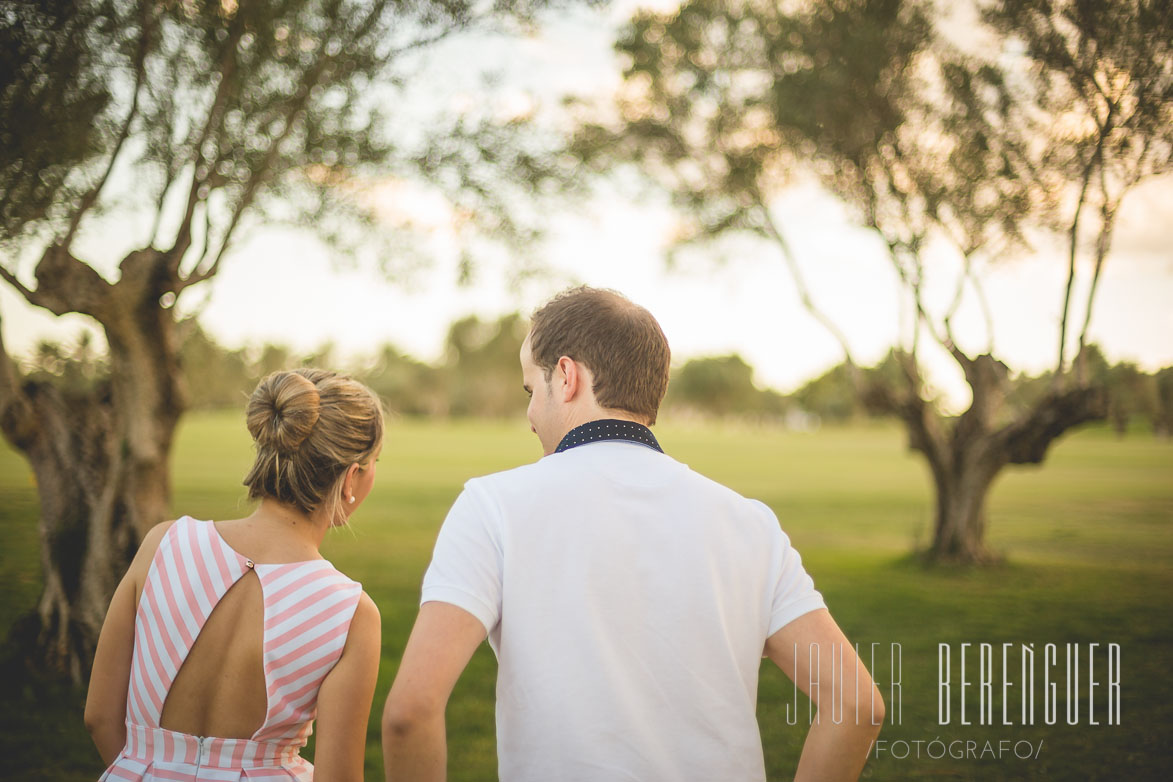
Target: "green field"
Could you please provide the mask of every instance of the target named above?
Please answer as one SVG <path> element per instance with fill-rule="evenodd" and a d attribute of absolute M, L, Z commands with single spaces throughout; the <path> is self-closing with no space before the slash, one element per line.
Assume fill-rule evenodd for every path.
<path fill-rule="evenodd" d="M 1096 780 L 1172 778 L 1173 764 L 1168 739 L 1173 720 L 1171 605 L 1173 601 L 1173 445 L 1139 433 L 1121 441 L 1103 430 L 1085 430 L 1060 441 L 1044 468 L 1007 471 L 992 491 L 990 543 L 1006 560 L 993 568 L 960 570 L 924 567 L 910 552 L 927 541 L 930 495 L 924 464 L 904 450 L 902 432 L 890 425 L 802 433 L 743 427 L 673 426 L 670 421 L 656 430 L 667 452 L 697 469 L 773 506 L 846 634 L 865 650 L 878 643 L 875 675 L 885 693 L 893 674 L 887 658 L 893 643 L 901 648 L 900 695 L 887 705 L 900 724 L 885 726 L 883 751 L 865 769 L 866 779 Z M 391 424 L 374 492 L 347 529 L 331 534 L 324 552 L 339 568 L 363 582 L 383 613 L 383 660 L 368 740 L 368 780 L 381 779 L 377 718 L 416 611 L 418 588 L 438 526 L 465 478 L 531 461 L 539 454 L 536 439 L 518 423 L 430 423 L 397 420 Z M 1087 687 L 1081 687 L 1083 715 L 1078 726 L 1044 725 L 1041 682 L 1034 725 L 1003 727 L 956 724 L 937 725 L 937 643 L 948 642 L 957 656 L 961 642 L 1035 644 L 1041 666 L 1043 644 L 1075 644 L 1099 643 L 1095 675 L 1104 678 L 1106 643 L 1121 644 L 1121 725 L 1087 725 Z M 96 779 L 100 764 L 81 723 L 81 697 L 67 689 L 14 678 L 8 671 L 0 699 L 0 744 L 7 769 L 0 777 L 24 780 Z M 175 513 L 205 518 L 234 518 L 250 511 L 239 483 L 251 460 L 242 415 L 200 414 L 186 417 L 174 455 Z M 35 491 L 29 471 L 20 457 L 0 447 L 0 587 L 0 634 L 35 603 L 39 588 Z M 450 777 L 457 781 L 495 778 L 493 703 L 495 661 L 483 646 L 455 691 L 449 710 Z M 793 686 L 768 663 L 763 669 L 759 709 L 770 779 L 790 779 L 803 738 L 807 709 L 801 698 L 798 725 L 786 725 L 785 705 L 793 700 Z M 928 743 L 940 738 L 954 752 L 971 740 L 973 758 L 930 757 Z M 1025 761 L 999 746 L 1013 748 L 1028 740 L 1040 752 Z M 1097 690 L 1095 718 L 1106 723 L 1105 688 Z M 1018 689 L 1012 689 L 1010 715 L 1017 724 Z M 1016 650 L 1011 656 L 1012 682 L 1018 683 Z M 976 686 L 967 703 L 976 722 Z M 977 665 L 970 659 L 969 678 L 977 679 Z M 994 714 L 1000 722 L 1001 701 L 995 697 Z"/>

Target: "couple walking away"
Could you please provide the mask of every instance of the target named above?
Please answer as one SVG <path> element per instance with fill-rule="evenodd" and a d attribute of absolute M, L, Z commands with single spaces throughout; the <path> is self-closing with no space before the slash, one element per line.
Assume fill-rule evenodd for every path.
<path fill-rule="evenodd" d="M 544 451 L 537 463 L 468 481 L 441 528 L 423 583 L 419 612 L 383 710 L 382 737 L 387 780 L 446 779 L 445 708 L 453 688 L 478 645 L 487 638 L 498 660 L 495 721 L 501 781 L 614 780 L 734 782 L 765 779 L 762 740 L 755 713 L 759 666 L 767 656 L 820 706 L 842 718 L 816 718 L 809 727 L 795 779 L 857 779 L 883 717 L 883 702 L 770 509 L 698 474 L 664 453 L 651 430 L 668 382 L 670 351 L 652 314 L 614 292 L 582 287 L 561 293 L 535 313 L 520 355 L 522 382 L 531 399 L 526 416 Z M 263 378 L 248 403 L 247 421 L 257 456 L 244 482 L 258 506 L 248 518 L 215 522 L 183 517 L 150 530 L 111 602 L 95 656 L 84 717 L 107 768 L 102 781 L 363 780 L 366 735 L 381 649 L 379 612 L 369 596 L 319 554 L 328 529 L 345 524 L 371 491 L 385 431 L 381 405 L 370 389 L 335 372 L 299 368 Z M 298 755 L 316 722 L 314 765 Z"/>

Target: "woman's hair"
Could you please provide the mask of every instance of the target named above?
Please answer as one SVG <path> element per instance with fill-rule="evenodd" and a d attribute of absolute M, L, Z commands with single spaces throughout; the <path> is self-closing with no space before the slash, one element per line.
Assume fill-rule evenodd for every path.
<path fill-rule="evenodd" d="M 247 409 L 247 426 L 255 441 L 256 461 L 243 481 L 251 499 L 270 498 L 292 505 L 308 514 L 326 506 L 332 521 L 338 516 L 340 483 L 349 465 L 357 463 L 365 468 L 381 444 L 384 431 L 383 409 L 376 395 L 362 384 L 336 372 L 312 368 L 274 372 L 262 379 L 250 398 Z"/>

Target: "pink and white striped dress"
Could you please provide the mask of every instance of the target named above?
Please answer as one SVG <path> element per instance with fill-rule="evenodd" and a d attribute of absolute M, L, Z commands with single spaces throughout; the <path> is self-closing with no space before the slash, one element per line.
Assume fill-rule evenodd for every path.
<path fill-rule="evenodd" d="M 312 729 L 320 684 L 341 656 L 362 587 L 333 568 L 325 559 L 286 564 L 255 564 L 226 544 L 212 522 L 183 517 L 166 532 L 152 561 L 138 606 L 127 710 L 127 744 L 100 780 L 210 782 L 313 780 L 313 766 L 298 755 Z M 262 725 L 250 739 L 199 737 L 160 728 L 160 718 L 167 692 L 200 631 L 220 599 L 250 568 L 256 571 L 264 598 L 263 664 L 268 706 Z"/>

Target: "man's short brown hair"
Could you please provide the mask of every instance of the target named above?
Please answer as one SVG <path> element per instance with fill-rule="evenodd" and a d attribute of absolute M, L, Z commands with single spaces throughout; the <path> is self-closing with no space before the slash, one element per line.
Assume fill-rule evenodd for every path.
<path fill-rule="evenodd" d="M 651 313 L 614 291 L 583 286 L 560 293 L 533 314 L 530 333 L 530 344 L 534 363 L 543 370 L 548 380 L 560 357 L 566 356 L 586 366 L 593 374 L 593 391 L 597 402 L 603 407 L 627 411 L 654 423 L 669 380 L 670 350 L 665 336 Z"/>

